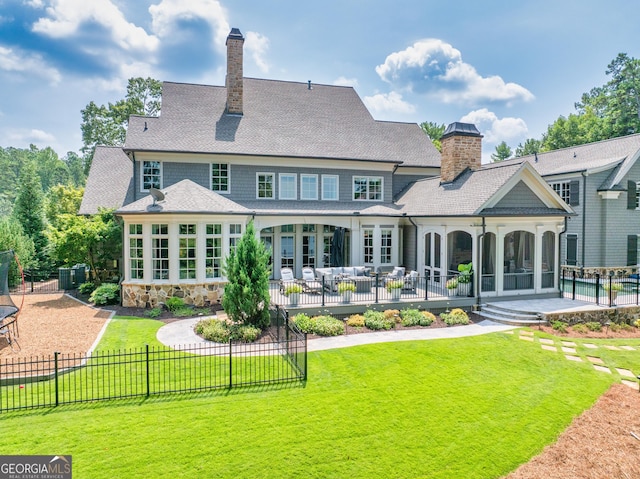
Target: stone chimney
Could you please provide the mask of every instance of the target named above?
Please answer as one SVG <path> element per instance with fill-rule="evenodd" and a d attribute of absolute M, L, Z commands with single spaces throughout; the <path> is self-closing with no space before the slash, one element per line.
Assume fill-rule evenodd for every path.
<path fill-rule="evenodd" d="M 238 28 L 232 28 L 232 29 L 226 40 L 227 52 L 227 73 L 226 78 L 227 100 L 227 106 L 226 110 L 228 114 L 243 115 L 243 48 L 244 38 Z"/>
<path fill-rule="evenodd" d="M 454 122 L 447 127 L 441 139 L 442 152 L 441 157 L 441 181 L 444 183 L 452 181 L 467 168 L 475 171 L 481 169 L 481 162 L 482 136 L 476 126 L 472 124 L 458 122 Z"/>

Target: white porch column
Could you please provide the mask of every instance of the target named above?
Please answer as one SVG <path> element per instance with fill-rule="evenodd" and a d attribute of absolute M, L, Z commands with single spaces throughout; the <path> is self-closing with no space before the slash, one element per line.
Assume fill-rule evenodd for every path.
<path fill-rule="evenodd" d="M 504 248 L 505 226 L 498 226 L 496 229 L 496 263 L 495 267 L 496 281 L 496 295 L 503 295 L 504 279 Z"/>
<path fill-rule="evenodd" d="M 534 254 L 535 258 L 534 265 L 534 280 L 535 292 L 538 293 L 542 288 L 542 249 L 543 237 L 545 229 L 543 225 L 536 225 L 535 242 Z"/>

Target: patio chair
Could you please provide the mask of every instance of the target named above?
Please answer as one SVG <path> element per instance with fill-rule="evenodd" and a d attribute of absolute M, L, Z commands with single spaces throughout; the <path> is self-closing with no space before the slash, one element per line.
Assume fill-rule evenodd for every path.
<path fill-rule="evenodd" d="M 384 279 L 383 284 L 386 286 L 387 283 L 391 281 L 401 280 L 404 278 L 405 272 L 405 268 L 403 267 L 394 267 L 392 271 L 382 278 Z"/>
<path fill-rule="evenodd" d="M 320 294 L 322 291 L 322 283 L 315 278 L 315 274 L 313 268 L 307 267 L 302 269 L 302 279 L 303 291 L 307 293 L 315 293 Z"/>
<path fill-rule="evenodd" d="M 406 291 L 415 292 L 418 280 L 419 275 L 417 271 L 410 271 L 404 278 L 404 283 L 401 291 Z"/>
<path fill-rule="evenodd" d="M 297 280 L 296 280 L 292 268 L 281 268 L 280 291 L 281 295 L 285 293 L 285 288 L 289 285 L 297 284 Z"/>

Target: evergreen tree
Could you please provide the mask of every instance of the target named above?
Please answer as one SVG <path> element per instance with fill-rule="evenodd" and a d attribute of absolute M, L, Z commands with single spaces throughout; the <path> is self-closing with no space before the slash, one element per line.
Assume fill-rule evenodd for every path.
<path fill-rule="evenodd" d="M 253 222 L 251 221 L 247 226 L 245 233 L 226 259 L 224 270 L 228 283 L 225 288 L 222 304 L 226 312 L 233 321 L 246 325 L 252 325 L 264 330 L 269 324 L 269 281 L 270 273 L 269 260 L 270 254 L 264 244 L 256 238 Z"/>
<path fill-rule="evenodd" d="M 15 218 L 9 217 L 0 218 L 0 251 L 13 250 L 24 269 L 29 269 L 35 266 L 35 249 L 32 239 L 25 234 L 20 224 Z M 9 270 L 10 285 L 20 284 L 20 280 L 17 265 L 13 262 Z"/>
<path fill-rule="evenodd" d="M 513 153 L 510 147 L 503 141 L 495 147 L 496 152 L 490 156 L 494 162 L 499 162 L 507 159 L 511 157 Z"/>
<path fill-rule="evenodd" d="M 18 189 L 18 193 L 12 215 L 22 227 L 25 234 L 33 240 L 36 253 L 37 268 L 46 269 L 49 265 L 46 251 L 47 245 L 47 239 L 44 233 L 45 228 L 44 205 L 44 196 L 40 180 L 33 162 L 28 162 L 23 168 L 20 177 L 20 183 Z"/>
<path fill-rule="evenodd" d="M 420 124 L 421 129 L 428 135 L 437 150 L 441 152 L 441 139 L 444 132 L 446 128 L 445 124 L 438 124 L 434 122 L 424 122 Z"/>

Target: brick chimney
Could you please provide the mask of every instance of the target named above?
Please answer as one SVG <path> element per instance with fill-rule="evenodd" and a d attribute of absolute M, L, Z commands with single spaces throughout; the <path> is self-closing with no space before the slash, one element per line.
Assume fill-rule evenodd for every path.
<path fill-rule="evenodd" d="M 476 126 L 472 124 L 458 122 L 454 122 L 447 127 L 441 139 L 442 152 L 441 157 L 441 182 L 451 182 L 468 167 L 474 171 L 481 169 L 481 162 L 482 136 Z"/>
<path fill-rule="evenodd" d="M 227 52 L 227 73 L 226 77 L 227 99 L 227 106 L 226 110 L 228 114 L 243 115 L 243 48 L 244 38 L 238 28 L 232 28 L 232 29 L 226 40 Z"/>

